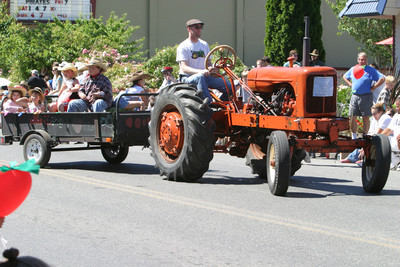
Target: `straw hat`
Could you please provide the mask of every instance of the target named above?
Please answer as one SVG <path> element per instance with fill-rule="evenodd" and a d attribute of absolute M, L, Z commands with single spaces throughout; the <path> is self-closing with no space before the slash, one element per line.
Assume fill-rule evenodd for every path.
<path fill-rule="evenodd" d="M 19 85 L 23 87 L 27 90 L 29 89 L 28 83 L 25 81 L 21 81 Z"/>
<path fill-rule="evenodd" d="M 75 78 L 77 75 L 77 69 L 73 63 L 66 63 L 63 68 L 59 69 L 62 71 L 73 70 Z"/>
<path fill-rule="evenodd" d="M 87 65 L 87 67 L 93 66 L 97 66 L 101 68 L 103 72 L 106 72 L 107 70 L 107 66 L 104 64 L 102 59 L 97 57 L 93 57 L 89 62 Z"/>
<path fill-rule="evenodd" d="M 18 85 L 8 88 L 9 92 L 10 92 L 10 96 L 14 91 L 20 91 L 22 95 L 22 97 L 26 96 L 27 92 L 27 90 L 23 87 L 19 85 Z"/>
<path fill-rule="evenodd" d="M 34 92 L 35 92 L 39 93 L 41 100 L 44 101 L 44 97 L 45 98 L 43 94 L 42 89 L 38 87 L 36 87 L 28 91 L 29 98 L 33 93 Z"/>
<path fill-rule="evenodd" d="M 80 62 L 76 62 L 75 65 L 76 69 L 77 67 L 78 72 L 82 72 L 88 69 L 88 67 L 86 63 Z"/>
<path fill-rule="evenodd" d="M 131 79 L 130 82 L 132 82 L 143 79 L 153 78 L 154 77 L 149 74 L 145 73 L 142 71 L 138 71 L 133 74 Z"/>

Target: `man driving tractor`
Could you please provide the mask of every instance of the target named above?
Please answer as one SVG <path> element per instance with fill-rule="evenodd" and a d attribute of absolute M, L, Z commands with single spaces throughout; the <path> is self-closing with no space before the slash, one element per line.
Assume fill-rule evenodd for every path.
<path fill-rule="evenodd" d="M 210 51 L 208 43 L 200 38 L 204 23 L 197 19 L 191 19 L 186 22 L 186 26 L 188 33 L 188 38 L 181 42 L 177 49 L 177 54 L 176 61 L 179 63 L 180 69 L 179 73 L 181 82 L 193 84 L 197 86 L 198 90 L 202 91 L 205 97 L 212 101 L 212 98 L 209 92 L 208 88 L 212 88 L 216 89 L 222 93 L 221 100 L 226 101 L 228 100 L 228 95 L 224 80 L 219 77 L 215 77 L 211 75 L 213 70 L 205 69 L 205 60 L 206 56 Z M 231 84 L 226 81 L 226 85 L 230 88 Z M 207 65 L 212 65 L 209 61 Z"/>

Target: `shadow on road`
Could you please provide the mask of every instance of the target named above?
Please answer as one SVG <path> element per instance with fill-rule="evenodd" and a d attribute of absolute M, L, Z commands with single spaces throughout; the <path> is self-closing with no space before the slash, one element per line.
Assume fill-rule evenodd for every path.
<path fill-rule="evenodd" d="M 340 179 L 319 177 L 313 177 L 305 176 L 297 177 L 295 176 L 291 178 L 289 190 L 293 187 L 309 189 L 321 191 L 325 191 L 327 193 L 321 195 L 321 197 L 333 196 L 348 195 L 368 196 L 393 195 L 400 195 L 400 190 L 387 190 L 384 188 L 380 194 L 373 194 L 365 192 L 361 185 L 357 186 L 343 183 L 351 183 L 354 181 L 344 179 Z M 288 192 L 286 196 L 289 197 L 293 197 L 306 198 L 310 197 L 308 193 L 292 192 Z"/>
<path fill-rule="evenodd" d="M 197 183 L 202 184 L 216 184 L 233 185 L 237 184 L 238 185 L 243 185 L 260 184 L 267 183 L 267 180 L 262 179 L 258 178 L 242 178 L 225 176 L 224 178 L 212 178 L 204 177 L 196 181 Z"/>
<path fill-rule="evenodd" d="M 345 165 L 346 169 L 347 167 L 359 169 L 361 170 L 361 166 L 360 168 L 357 164 L 353 163 L 353 164 L 346 163 L 342 163 L 334 165 L 330 164 L 316 164 L 308 163 L 304 165 L 306 166 L 310 166 L 321 167 L 338 168 L 343 168 Z"/>
<path fill-rule="evenodd" d="M 70 169 L 77 170 L 85 170 L 105 172 L 115 173 L 134 174 L 159 174 L 159 171 L 153 165 L 137 164 L 132 163 L 110 164 L 106 162 L 102 161 L 78 161 L 80 162 L 56 163 L 49 163 L 45 168 L 52 169 L 61 169 L 66 170 Z"/>

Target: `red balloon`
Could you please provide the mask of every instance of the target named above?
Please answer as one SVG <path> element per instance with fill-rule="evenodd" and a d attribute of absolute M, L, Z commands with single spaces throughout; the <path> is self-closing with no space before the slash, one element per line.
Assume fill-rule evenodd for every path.
<path fill-rule="evenodd" d="M 360 79 L 364 74 L 364 70 L 365 66 L 357 65 L 356 65 L 353 70 L 353 74 L 356 79 Z"/>
<path fill-rule="evenodd" d="M 0 172 L 0 217 L 4 217 L 10 214 L 16 210 L 22 203 L 25 199 L 29 193 L 31 188 L 32 182 L 31 175 L 29 172 L 16 170 L 12 170 L 5 172 Z"/>

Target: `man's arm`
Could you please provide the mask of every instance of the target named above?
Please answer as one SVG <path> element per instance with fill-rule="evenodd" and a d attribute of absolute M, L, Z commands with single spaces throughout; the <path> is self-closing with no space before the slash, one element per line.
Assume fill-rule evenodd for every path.
<path fill-rule="evenodd" d="M 385 81 L 385 77 L 384 76 L 382 77 L 372 86 L 371 87 L 371 91 L 373 91 L 377 88 L 381 86 Z"/>
<path fill-rule="evenodd" d="M 391 129 L 387 128 L 385 129 L 380 133 L 387 136 L 389 136 L 393 131 Z"/>
<path fill-rule="evenodd" d="M 198 74 L 204 74 L 202 75 L 206 76 L 210 75 L 210 72 L 206 69 L 197 69 L 190 67 L 186 61 L 180 61 L 179 64 L 181 69 L 184 73 L 189 75 Z"/>
<path fill-rule="evenodd" d="M 344 76 L 343 75 L 343 79 L 351 88 L 352 86 L 352 82 Z"/>

